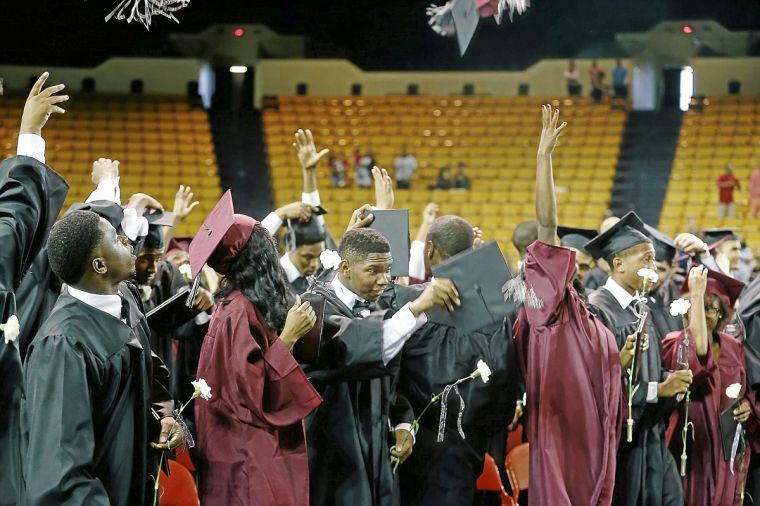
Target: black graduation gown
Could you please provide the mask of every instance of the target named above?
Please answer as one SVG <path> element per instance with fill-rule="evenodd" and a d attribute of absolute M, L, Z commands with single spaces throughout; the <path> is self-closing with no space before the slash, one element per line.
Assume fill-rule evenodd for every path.
<path fill-rule="evenodd" d="M 737 302 L 737 314 L 744 328 L 745 339 L 744 344 L 746 360 L 747 382 L 749 386 L 753 387 L 756 391 L 760 391 L 760 277 L 758 277 L 744 289 Z"/>
<path fill-rule="evenodd" d="M 130 325 L 63 292 L 48 319 L 30 346 L 24 368 L 25 397 L 22 401 L 22 456 L 25 490 L 23 504 L 129 505 L 150 504 L 153 496 L 149 475 L 156 475 L 157 455 L 149 449 L 149 442 L 157 439 L 160 427 L 157 419 L 171 415 L 174 405 L 168 391 L 168 371 L 149 347 L 149 330 L 140 306 L 123 284 L 120 290 L 129 307 Z"/>
<path fill-rule="evenodd" d="M 47 253 L 47 248 L 43 248 L 35 258 L 31 266 L 24 277 L 17 291 L 18 311 L 18 317 L 21 323 L 20 332 L 18 340 L 20 354 L 23 363 L 28 348 L 37 333 L 42 326 L 52 310 L 61 291 L 62 282 L 51 270 Z"/>
<path fill-rule="evenodd" d="M 650 309 L 650 315 L 651 321 L 655 328 L 657 334 L 661 340 L 671 332 L 678 331 L 683 329 L 683 319 L 679 316 L 672 316 L 670 313 L 670 302 L 679 298 L 681 281 L 672 277 L 656 292 L 649 294 L 647 304 Z"/>
<path fill-rule="evenodd" d="M 583 285 L 587 292 L 590 292 L 599 288 L 603 287 L 607 280 L 609 276 L 608 274 L 598 267 L 594 267 L 585 277 L 583 281 Z"/>
<path fill-rule="evenodd" d="M 25 156 L 15 156 L 0 163 L 0 323 L 4 323 L 12 315 L 18 315 L 18 290 L 23 276 L 38 253 L 42 250 L 52 226 L 65 200 L 68 190 L 68 185 L 65 180 L 49 167 L 33 158 Z M 21 477 L 19 438 L 19 405 L 22 388 L 22 363 L 17 341 L 6 344 L 2 332 L 0 334 L 0 437 L 0 504 L 15 504 Z M 23 321 L 19 316 L 21 333 L 26 330 Z"/>
<path fill-rule="evenodd" d="M 649 349 L 643 356 L 640 372 L 640 386 L 634 397 L 633 404 L 634 431 L 632 443 L 626 442 L 626 429 L 622 430 L 622 437 L 618 454 L 614 500 L 612 504 L 619 505 L 674 506 L 683 504 L 683 490 L 675 461 L 667 446 L 666 435 L 666 423 L 675 406 L 675 399 L 661 399 L 656 403 L 646 403 L 647 383 L 651 381 L 661 382 L 664 378 L 662 363 L 662 339 L 650 318 L 647 332 L 649 336 Z M 600 320 L 615 336 L 619 350 L 624 344 L 627 336 L 636 331 L 636 317 L 631 308 L 623 309 L 611 293 L 604 287 L 588 295 L 590 307 Z M 627 419 L 627 376 L 624 370 L 624 412 Z"/>
<path fill-rule="evenodd" d="M 382 321 L 391 315 L 391 311 L 378 311 L 364 319 L 355 317 L 349 308 L 342 303 L 329 285 L 314 283 L 312 292 L 326 299 L 322 347 L 318 362 L 304 367 L 306 374 L 323 399 L 322 404 L 305 420 L 309 460 L 311 505 L 324 506 L 334 505 L 351 506 L 390 506 L 398 504 L 398 492 L 394 482 L 389 449 L 394 440 L 391 436 L 390 426 L 405 422 L 410 424 L 414 416 L 405 400 L 395 399 L 395 386 L 401 355 L 395 357 L 386 367 L 382 358 Z"/>
<path fill-rule="evenodd" d="M 495 458 L 503 463 L 506 450 L 506 428 L 513 418 L 519 389 L 519 376 L 511 330 L 512 324 L 508 320 L 501 324 L 467 335 L 460 334 L 455 328 L 433 323 L 426 324 L 414 333 L 404 345 L 398 389 L 410 402 L 415 413 L 421 413 L 432 396 L 440 392 L 449 384 L 472 373 L 481 359 L 489 365 L 492 375 L 487 385 L 479 379 L 471 380 L 458 387 L 465 403 L 462 424 L 466 439 L 462 439 L 457 430 L 458 400 L 454 393 L 450 394 L 443 442 L 437 443 L 440 413 L 440 404 L 431 407 L 422 418 L 412 456 L 400 467 L 401 503 L 408 506 L 452 504 L 464 506 L 474 504 L 477 478 L 482 473 L 484 456 L 496 438 L 502 450 Z M 383 295 L 378 303 L 396 310 L 420 295 L 426 285 L 416 285 L 412 287 L 392 286 Z"/>

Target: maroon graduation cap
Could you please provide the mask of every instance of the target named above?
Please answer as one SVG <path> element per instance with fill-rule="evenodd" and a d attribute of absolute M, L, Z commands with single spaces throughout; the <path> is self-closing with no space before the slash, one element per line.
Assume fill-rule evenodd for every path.
<path fill-rule="evenodd" d="M 707 281 L 706 292 L 719 297 L 730 313 L 734 310 L 735 303 L 745 286 L 744 283 L 725 274 L 709 269 L 707 271 L 708 278 Z M 682 293 L 688 293 L 688 273 L 681 289 Z"/>
<path fill-rule="evenodd" d="M 249 216 L 234 213 L 231 191 L 228 189 L 211 211 L 190 243 L 188 249 L 190 259 L 191 275 L 194 279 L 193 289 L 189 301 L 193 301 L 204 263 L 208 265 L 221 274 L 226 274 L 230 264 L 237 256 L 249 239 L 257 221 Z"/>

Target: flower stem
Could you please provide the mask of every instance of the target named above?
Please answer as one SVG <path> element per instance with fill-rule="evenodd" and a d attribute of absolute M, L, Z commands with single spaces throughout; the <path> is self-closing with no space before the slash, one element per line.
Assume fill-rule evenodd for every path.
<path fill-rule="evenodd" d="M 160 482 L 160 475 L 164 457 L 165 452 L 162 451 L 161 453 L 154 485 L 154 491 L 153 506 L 158 506 L 160 501 L 159 502 Z"/>

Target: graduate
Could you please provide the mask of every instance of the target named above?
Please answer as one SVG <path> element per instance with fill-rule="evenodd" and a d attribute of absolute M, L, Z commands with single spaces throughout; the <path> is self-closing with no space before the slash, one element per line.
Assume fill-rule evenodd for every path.
<path fill-rule="evenodd" d="M 303 222 L 289 220 L 285 241 L 287 251 L 280 259 L 280 263 L 286 275 L 289 284 L 293 292 L 297 294 L 302 294 L 308 289 L 309 283 L 308 278 L 315 274 L 320 264 L 320 255 L 325 249 L 326 230 L 319 216 L 313 216 L 310 220 Z"/>
<path fill-rule="evenodd" d="M 307 439 L 309 446 L 309 465 L 313 505 L 397 505 L 399 500 L 392 472 L 391 455 L 405 461 L 411 452 L 414 439 L 410 431 L 414 415 L 407 401 L 396 397 L 395 387 L 400 361 L 400 353 L 407 339 L 428 320 L 424 312 L 436 307 L 453 308 L 458 302 L 458 294 L 450 280 L 440 279 L 430 284 L 416 300 L 406 303 L 397 311 L 376 309 L 374 305 L 389 284 L 392 261 L 391 247 L 386 238 L 376 231 L 357 226 L 370 224 L 373 215 L 364 216 L 367 206 L 354 212 L 349 229 L 343 236 L 338 252 L 341 258 L 337 274 L 330 283 L 317 282 L 312 287 L 313 295 L 324 299 L 325 305 L 322 345 L 318 359 L 304 368 L 325 401 L 307 421 Z"/>
<path fill-rule="evenodd" d="M 419 414 L 426 406 L 432 394 L 440 393 L 449 384 L 472 373 L 480 359 L 490 366 L 492 374 L 488 384 L 477 381 L 466 382 L 458 387 L 466 406 L 462 422 L 465 439 L 460 436 L 453 420 L 447 423 L 442 443 L 437 441 L 441 405 L 433 405 L 421 419 L 412 455 L 404 465 L 399 467 L 401 487 L 401 503 L 407 505 L 474 504 L 477 478 L 482 472 L 484 455 L 488 450 L 497 462 L 504 462 L 506 450 L 506 428 L 513 418 L 520 383 L 511 331 L 512 321 L 508 319 L 501 323 L 467 335 L 450 326 L 429 322 L 413 333 L 404 346 L 398 390 L 410 403 L 415 413 Z M 455 255 L 472 249 L 474 240 L 473 227 L 459 216 L 447 215 L 436 219 L 430 226 L 423 245 L 425 277 L 432 276 L 432 268 Z M 396 310 L 422 293 L 426 285 L 404 286 L 393 284 L 381 296 L 378 305 Z M 449 401 L 449 412 L 454 414 L 459 407 L 453 394 Z"/>
<path fill-rule="evenodd" d="M 527 248 L 524 264 L 524 289 L 535 294 L 541 303 L 523 305 L 513 329 L 526 387 L 527 438 L 530 444 L 530 483 L 540 484 L 529 491 L 531 504 L 573 505 L 585 504 L 611 505 L 616 469 L 616 454 L 621 425 L 621 359 L 613 335 L 589 311 L 583 298 L 574 287 L 578 285 L 575 253 L 570 249 L 557 246 L 557 216 L 551 156 L 566 123 L 557 126 L 559 112 L 548 105 L 542 107 L 543 129 L 537 155 L 536 190 L 536 212 L 538 224 L 538 240 Z"/>
<path fill-rule="evenodd" d="M 24 391 L 21 424 L 23 438 L 22 451 L 24 487 L 22 504 L 61 504 L 126 505 L 149 504 L 153 497 L 149 476 L 157 471 L 158 453 L 150 450 L 172 450 L 184 442 L 183 432 L 173 418 L 174 403 L 169 394 L 169 372 L 150 348 L 149 330 L 138 301 L 124 281 L 133 274 L 135 257 L 126 237 L 118 235 L 109 222 L 90 211 L 77 211 L 69 214 L 54 225 L 48 241 L 48 253 L 52 269 L 68 286 L 59 298 L 51 314 L 31 344 L 24 366 Z"/>
<path fill-rule="evenodd" d="M 632 401 L 633 441 L 629 443 L 624 437 L 619 449 L 614 503 L 621 505 L 678 505 L 683 503 L 683 493 L 675 461 L 667 447 L 665 436 L 666 422 L 676 405 L 675 396 L 686 391 L 691 381 L 691 371 L 685 370 L 666 374 L 662 364 L 661 343 L 662 338 L 652 320 L 648 317 L 642 338 L 648 343 L 641 355 L 638 388 Z M 619 350 L 633 349 L 640 315 L 649 310 L 643 297 L 637 298 L 644 287 L 644 280 L 639 274 L 640 268 L 655 270 L 655 251 L 642 221 L 631 211 L 611 227 L 588 243 L 585 248 L 596 257 L 606 259 L 612 272 L 604 286 L 588 295 L 588 299 L 594 313 L 615 336 Z M 623 366 L 624 372 L 631 363 L 632 356 Z M 626 400 L 630 386 L 626 384 L 624 390 Z"/>
<path fill-rule="evenodd" d="M 741 257 L 741 242 L 739 237 L 731 229 L 717 228 L 703 230 L 702 234 L 705 242 L 714 253 L 715 260 L 721 272 L 732 276 L 734 272 L 738 268 Z"/>
<path fill-rule="evenodd" d="M 200 497 L 202 504 L 211 506 L 260 505 L 282 505 L 303 506 L 309 504 L 308 466 L 303 420 L 321 401 L 289 350 L 313 326 L 317 317 L 310 305 L 297 299 L 291 308 L 286 281 L 279 265 L 275 242 L 267 229 L 251 217 L 234 213 L 231 192 L 227 191 L 206 219 L 189 247 L 192 276 L 197 277 L 206 263 L 225 277 L 221 283 L 216 306 L 202 348 L 197 375 L 212 387 L 212 398 L 195 404 L 198 449 L 201 455 L 199 466 Z"/>
<path fill-rule="evenodd" d="M 740 460 L 749 458 L 749 451 L 739 448 L 732 472 L 730 460 L 725 458 L 723 445 L 726 436 L 733 442 L 734 430 L 726 431 L 720 414 L 732 406 L 736 400 L 741 400 L 732 413 L 733 420 L 746 424 L 752 414 L 747 389 L 744 351 L 740 340 L 721 331 L 732 315 L 735 302 L 744 287 L 743 283 L 723 274 L 697 266 L 690 271 L 682 289 L 691 304 L 688 314 L 688 329 L 670 333 L 663 342 L 663 355 L 666 366 L 673 370 L 684 368 L 687 364 L 695 377 L 690 389 L 689 422 L 693 423 L 693 439 L 689 436 L 687 445 L 688 471 L 683 480 L 685 504 L 689 506 L 740 506 L 740 489 L 748 468 L 748 460 L 740 468 Z M 680 410 L 672 414 L 668 431 L 671 451 L 679 459 L 683 446 L 681 434 L 684 422 L 684 413 Z M 726 397 L 727 388 L 735 383 L 740 386 L 737 399 Z M 686 330 L 689 338 L 688 356 L 678 354 L 683 349 Z"/>
<path fill-rule="evenodd" d="M 19 406 L 22 390 L 22 356 L 20 352 L 21 336 L 26 331 L 25 314 L 21 310 L 19 293 L 24 277 L 37 255 L 42 252 L 49 232 L 64 203 L 69 187 L 65 180 L 45 163 L 45 143 L 40 134 L 51 115 L 63 113 L 61 106 L 69 97 L 59 94 L 65 87 L 61 84 L 42 89 L 49 75 L 46 71 L 34 84 L 25 103 L 18 139 L 17 156 L 9 158 L 0 163 L 0 262 L 0 324 L 5 324 L 15 315 L 20 322 L 19 335 L 14 337 L 12 329 L 0 333 L 0 375 L 2 382 L 0 389 L 0 404 L 2 411 L 0 418 L 0 485 L 0 504 L 15 504 L 20 490 L 21 477 L 19 419 Z"/>

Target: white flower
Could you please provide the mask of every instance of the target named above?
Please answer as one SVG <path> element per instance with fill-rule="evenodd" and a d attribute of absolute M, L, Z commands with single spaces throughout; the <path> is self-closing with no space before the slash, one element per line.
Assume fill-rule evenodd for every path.
<path fill-rule="evenodd" d="M 11 315 L 8 319 L 5 324 L 0 325 L 0 331 L 3 331 L 4 333 L 5 344 L 15 341 L 19 334 L 20 330 L 19 320 L 16 315 Z"/>
<path fill-rule="evenodd" d="M 741 391 L 742 385 L 739 383 L 735 383 L 733 384 L 732 384 L 726 388 L 725 393 L 727 397 L 732 399 L 736 399 L 738 398 Z"/>
<path fill-rule="evenodd" d="M 474 378 L 480 377 L 483 383 L 488 383 L 491 373 L 489 366 L 482 360 L 477 361 L 477 367 L 471 376 Z"/>
<path fill-rule="evenodd" d="M 654 270 L 646 268 L 642 268 L 637 271 L 638 276 L 644 278 L 653 283 L 657 282 L 659 278 L 658 274 Z"/>
<path fill-rule="evenodd" d="M 335 251 L 331 250 L 324 250 L 320 255 L 320 261 L 322 265 L 325 270 L 332 270 L 337 269 L 341 262 L 341 258 L 339 254 Z"/>
<path fill-rule="evenodd" d="M 682 316 L 686 314 L 689 310 L 691 306 L 690 301 L 682 298 L 672 301 L 670 307 L 670 314 L 673 316 Z"/>
<path fill-rule="evenodd" d="M 208 401 L 212 396 L 211 392 L 211 388 L 204 379 L 199 379 L 196 381 L 192 381 L 191 383 L 195 389 L 193 396 L 193 398 L 200 397 Z"/>
<path fill-rule="evenodd" d="M 190 280 L 192 277 L 192 271 L 191 267 L 189 263 L 186 263 L 181 265 L 178 269 L 185 279 Z"/>

